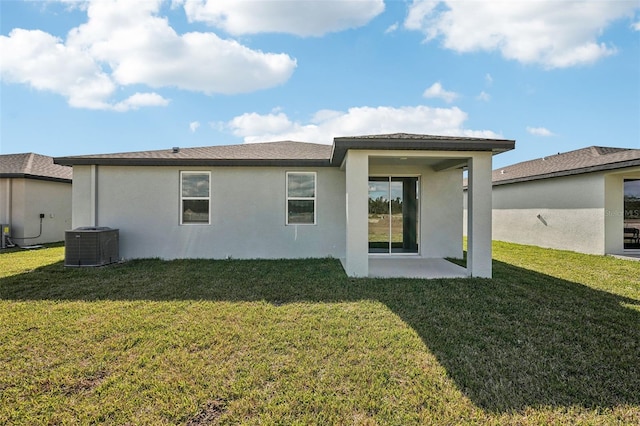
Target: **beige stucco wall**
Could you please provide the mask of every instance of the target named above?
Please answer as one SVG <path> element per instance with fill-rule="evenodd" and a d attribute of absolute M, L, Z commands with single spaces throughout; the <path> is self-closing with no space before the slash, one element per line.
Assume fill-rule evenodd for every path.
<path fill-rule="evenodd" d="M 606 171 L 498 186 L 493 187 L 492 239 L 550 248 L 561 249 L 593 254 L 623 254 L 623 185 L 624 179 L 640 179 L 640 168 L 630 168 L 622 171 Z M 466 234 L 466 191 L 464 197 L 465 236 Z"/>
<path fill-rule="evenodd" d="M 74 182 L 73 180 L 72 201 L 73 208 L 72 223 L 72 229 L 83 226 L 95 226 L 94 191 L 92 189 L 93 185 L 92 180 L 92 174 L 98 168 L 95 166 L 74 166 L 73 169 Z"/>
<path fill-rule="evenodd" d="M 592 254 L 623 254 L 623 179 L 640 178 L 640 167 L 621 171 L 592 173 L 511 184 L 494 186 L 492 195 L 493 203 L 493 239 L 550 248 L 562 249 Z M 465 219 L 466 217 L 466 192 L 465 194 Z"/>
<path fill-rule="evenodd" d="M 562 249 L 595 254 L 604 254 L 604 179 L 602 174 L 596 173 L 533 181 L 516 184 L 493 186 L 493 239 L 550 248 Z"/>
<path fill-rule="evenodd" d="M 73 207 L 73 227 L 90 226 L 104 226 L 120 229 L 120 255 L 124 258 L 160 257 L 165 259 L 182 258 L 297 258 L 330 256 L 343 259 L 347 273 L 352 276 L 366 276 L 368 269 L 368 177 L 372 175 L 420 176 L 419 256 L 425 258 L 462 257 L 462 171 L 458 168 L 436 171 L 432 166 L 445 160 L 456 159 L 456 164 L 464 164 L 475 158 L 486 178 L 491 171 L 491 153 L 395 151 L 354 151 L 348 153 L 342 168 L 226 167 L 195 167 L 191 168 L 160 166 L 140 167 L 128 166 L 74 166 Z M 317 225 L 285 226 L 286 203 L 285 184 L 287 171 L 313 171 L 317 173 Z M 179 225 L 180 196 L 180 170 L 211 172 L 211 225 Z M 484 238 L 479 230 L 477 236 L 476 258 L 480 260 L 473 270 L 468 267 L 469 275 L 491 276 L 491 255 L 490 238 Z M 487 206 L 476 209 L 477 224 L 490 223 L 490 198 L 486 187 L 479 196 L 488 201 Z M 383 158 L 412 157 L 409 166 L 370 160 L 377 156 Z"/>
<path fill-rule="evenodd" d="M 179 175 L 181 167 L 138 167 L 74 166 L 74 206 L 73 227 L 88 226 L 106 226 L 120 229 L 121 255 L 126 258 L 155 257 L 169 258 L 194 257 L 224 258 L 228 256 L 239 258 L 267 258 L 331 256 L 344 258 L 346 243 L 345 182 L 344 172 L 334 168 L 241 168 L 237 167 L 191 168 L 187 170 L 206 170 L 212 172 L 212 225 L 179 225 Z M 461 191 L 462 175 L 459 170 L 436 172 L 429 166 L 404 168 L 384 167 L 372 168 L 369 174 L 420 175 L 420 256 L 425 257 L 462 257 L 462 210 Z M 285 172 L 294 170 L 314 171 L 318 173 L 317 225 L 285 226 Z M 92 194 L 92 173 L 97 183 L 96 195 Z M 367 199 L 365 177 L 364 192 L 365 207 Z M 362 227 L 366 231 L 366 209 Z M 97 208 L 93 207 L 93 198 L 97 200 Z"/>
<path fill-rule="evenodd" d="M 11 224 L 11 235 L 16 243 L 22 246 L 64 241 L 64 231 L 71 228 L 72 205 L 72 185 L 68 183 L 22 178 L 5 178 L 0 180 L 0 224 Z M 27 237 L 37 237 L 40 233 L 40 213 L 46 215 L 42 220 L 42 234 L 37 238 L 23 239 Z"/>
<path fill-rule="evenodd" d="M 345 252 L 345 192 L 344 173 L 335 168 L 228 167 L 178 167 L 74 166 L 74 226 L 106 226 L 120 229 L 120 255 L 124 258 L 158 257 L 167 259 L 178 258 L 270 258 L 343 257 Z M 179 194 L 180 170 L 203 170 L 211 172 L 211 225 L 179 225 L 180 198 Z M 317 171 L 317 225 L 285 225 L 286 203 L 285 185 L 286 171 Z"/>

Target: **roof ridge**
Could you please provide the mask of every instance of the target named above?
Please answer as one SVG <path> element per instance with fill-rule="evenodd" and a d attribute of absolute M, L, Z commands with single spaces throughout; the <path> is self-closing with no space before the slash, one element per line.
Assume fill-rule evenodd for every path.
<path fill-rule="evenodd" d="M 632 149 L 630 148 L 606 147 L 607 146 L 605 146 L 592 146 L 591 148 L 596 151 L 598 155 L 608 155 L 624 151 L 628 151 Z"/>
<path fill-rule="evenodd" d="M 177 145 L 174 146 L 180 150 L 200 150 L 220 148 L 249 146 L 258 144 L 262 145 L 277 144 L 290 143 L 325 146 L 324 145 L 330 146 L 331 145 L 322 143 L 301 141 L 285 140 L 281 140 L 279 141 L 270 141 L 264 142 L 260 141 L 256 142 L 250 142 L 234 143 L 218 145 L 188 146 L 184 147 Z M 173 147 L 163 148 L 141 151 L 121 152 L 98 154 L 94 155 L 115 155 L 139 153 L 152 153 L 168 151 L 172 151 Z"/>
<path fill-rule="evenodd" d="M 27 155 L 25 165 L 24 167 L 25 173 L 30 173 L 33 167 L 34 155 L 34 153 L 27 153 Z"/>
<path fill-rule="evenodd" d="M 575 155 L 582 153 L 588 154 L 592 154 L 593 157 L 596 157 L 613 154 L 625 151 L 632 151 L 632 148 L 624 148 L 600 146 L 595 146 L 595 145 L 565 152 L 559 152 L 555 154 L 546 155 L 541 157 L 523 161 L 499 168 L 500 170 L 522 165 L 529 163 L 533 163 L 541 161 L 547 161 L 560 156 Z"/>

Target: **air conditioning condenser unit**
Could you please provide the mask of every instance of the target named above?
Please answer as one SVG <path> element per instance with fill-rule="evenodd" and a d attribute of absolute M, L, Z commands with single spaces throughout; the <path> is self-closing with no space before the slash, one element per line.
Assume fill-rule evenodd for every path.
<path fill-rule="evenodd" d="M 117 262 L 119 259 L 119 230 L 106 227 L 80 227 L 65 232 L 65 266 L 75 267 L 86 266 L 101 266 Z"/>

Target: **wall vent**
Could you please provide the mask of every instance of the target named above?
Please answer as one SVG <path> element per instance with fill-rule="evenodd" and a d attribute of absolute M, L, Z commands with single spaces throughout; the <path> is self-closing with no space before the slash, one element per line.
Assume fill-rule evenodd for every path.
<path fill-rule="evenodd" d="M 82 227 L 69 231 L 65 231 L 65 266 L 77 267 L 84 266 L 101 266 L 117 262 L 119 259 L 119 230 L 106 227 Z"/>

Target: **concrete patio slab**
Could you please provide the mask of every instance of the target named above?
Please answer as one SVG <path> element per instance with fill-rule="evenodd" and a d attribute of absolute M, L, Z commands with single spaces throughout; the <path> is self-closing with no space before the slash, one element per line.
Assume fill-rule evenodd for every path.
<path fill-rule="evenodd" d="M 468 276 L 466 269 L 444 259 L 431 258 L 405 257 L 373 257 L 369 256 L 369 277 L 374 278 L 416 278 L 425 279 L 448 278 L 464 278 Z"/>
<path fill-rule="evenodd" d="M 609 256 L 616 258 L 625 260 L 640 261 L 640 253 L 628 253 L 626 254 L 609 254 Z"/>

